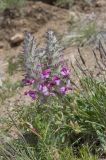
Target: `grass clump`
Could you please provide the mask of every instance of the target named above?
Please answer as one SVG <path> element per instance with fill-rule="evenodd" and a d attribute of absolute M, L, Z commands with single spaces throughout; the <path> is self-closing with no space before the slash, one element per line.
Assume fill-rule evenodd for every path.
<path fill-rule="evenodd" d="M 23 62 L 22 57 L 16 57 L 18 58 L 12 57 L 8 59 L 8 66 L 7 71 L 10 76 L 16 73 L 18 73 L 16 72 L 22 70 Z"/>
<path fill-rule="evenodd" d="M 25 2 L 25 0 L 1 0 L 0 3 L 0 8 L 1 10 L 5 10 L 7 8 L 11 9 L 12 8 L 16 8 L 22 6 Z"/>
<path fill-rule="evenodd" d="M 15 83 L 8 81 L 10 80 L 5 80 L 7 81 L 3 82 L 3 85 L 0 89 L 0 102 L 1 104 L 5 102 L 5 100 L 13 96 L 16 92 L 21 86 L 21 83 L 19 82 L 15 82 Z"/>
<path fill-rule="evenodd" d="M 61 151 L 56 148 L 52 147 L 50 151 L 50 147 L 46 153 L 45 151 L 47 148 L 43 150 L 43 148 L 41 149 L 45 152 L 43 153 L 42 151 L 42 155 L 39 156 L 41 157 L 38 157 L 37 152 L 34 148 L 29 146 L 26 142 L 21 139 L 22 140 L 16 140 L 15 142 L 9 143 L 4 144 L 6 145 L 1 145 L 0 148 L 1 148 L 0 152 L 0 156 L 1 160 L 15 160 L 13 159 L 18 160 L 39 160 L 37 159 L 42 160 L 98 160 L 98 157 L 94 156 L 91 154 L 90 153 L 89 148 L 87 146 L 83 146 L 79 151 L 79 158 L 74 155 L 74 152 L 72 148 L 69 148 L 67 147 Z"/>
<path fill-rule="evenodd" d="M 72 6 L 77 4 L 78 5 L 83 4 L 81 5 L 88 6 L 92 6 L 93 2 L 90 0 L 78 0 L 80 1 L 74 0 L 56 0 L 55 4 L 58 6 L 67 8 L 71 8 Z"/>
<path fill-rule="evenodd" d="M 57 156 L 59 160 L 63 160 L 66 155 L 67 160 L 74 159 L 90 160 L 93 159 L 97 160 L 97 157 L 92 155 L 100 156 L 105 153 L 106 143 L 106 136 L 105 132 L 106 124 L 106 116 L 105 118 L 106 110 L 106 84 L 98 81 L 87 78 L 81 81 L 82 86 L 82 90 L 78 90 L 74 93 L 69 96 L 65 97 L 62 103 L 56 99 L 52 99 L 52 102 L 47 102 L 50 104 L 39 106 L 33 102 L 30 106 L 25 106 L 19 110 L 17 112 L 20 122 L 20 127 L 25 134 L 32 135 L 32 134 L 38 139 L 33 144 L 30 140 L 26 141 L 35 148 L 36 152 L 37 159 L 51 159 L 49 160 L 56 159 L 53 157 Z M 87 146 L 88 150 L 82 147 Z M 29 136 L 33 138 L 32 142 L 34 141 L 33 136 Z M 71 151 L 71 147 L 73 151 L 73 155 Z"/>
<path fill-rule="evenodd" d="M 71 0 L 57 0 L 55 4 L 58 6 L 63 7 L 69 8 L 73 3 L 75 1 Z"/>
<path fill-rule="evenodd" d="M 71 31 L 69 35 L 67 36 L 66 37 L 64 41 L 64 43 L 68 44 L 72 43 L 70 44 L 75 45 L 81 46 L 88 45 L 91 40 L 95 38 L 98 33 L 97 27 L 95 22 L 93 21 L 90 22 L 90 20 L 88 24 L 85 19 L 84 22 L 76 22 L 79 24 L 74 23 L 71 27 Z M 82 25 L 83 23 L 83 27 Z M 79 26 L 81 27 L 78 27 Z"/>
<path fill-rule="evenodd" d="M 76 105 L 75 103 L 76 109 L 76 113 L 74 114 L 76 118 L 77 122 L 81 129 L 81 131 L 80 138 L 79 143 L 81 139 L 86 142 L 97 147 L 97 148 L 99 147 L 104 150 L 106 145 L 105 140 L 106 136 L 105 133 L 106 121 L 105 117 L 106 109 L 106 98 L 105 100 L 106 94 L 106 83 L 97 81 L 92 79 L 84 79 L 86 80 L 82 81 L 82 85 L 83 89 L 80 94 L 78 92 L 78 95 L 76 97 Z M 93 144 L 92 142 L 93 140 Z"/>

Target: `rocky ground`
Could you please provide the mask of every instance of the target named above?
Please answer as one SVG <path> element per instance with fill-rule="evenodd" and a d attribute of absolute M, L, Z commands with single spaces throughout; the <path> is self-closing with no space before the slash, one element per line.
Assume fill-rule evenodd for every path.
<path fill-rule="evenodd" d="M 69 30 L 73 24 L 81 19 L 86 21 L 89 17 L 93 18 L 95 20 L 97 28 L 101 28 L 101 30 L 105 30 L 106 28 L 106 22 L 105 24 L 106 18 L 106 12 L 105 14 L 106 6 L 106 1 L 104 0 L 98 0 L 96 3 L 91 6 L 84 6 L 80 4 L 79 3 L 69 10 L 60 8 L 58 7 L 43 3 L 44 2 L 32 2 L 30 1 L 23 6 L 20 10 L 14 9 L 10 10 L 10 11 L 6 10 L 4 13 L 0 13 L 0 54 L 1 58 L 0 61 L 2 68 L 1 70 L 7 66 L 6 57 L 17 56 L 21 53 L 22 49 L 22 42 L 24 38 L 24 32 L 27 31 L 33 33 L 38 40 L 38 42 L 42 42 L 43 37 L 45 33 L 48 29 L 52 29 L 64 37 L 70 34 L 71 29 Z"/>
<path fill-rule="evenodd" d="M 2 87 L 2 80 L 7 80 L 8 79 L 13 83 L 17 82 L 17 81 L 22 79 L 22 76 L 23 72 L 15 72 L 11 77 L 8 73 L 9 58 L 14 57 L 15 60 L 19 58 L 19 57 L 22 53 L 22 44 L 24 37 L 24 32 L 27 31 L 31 32 L 37 39 L 37 40 L 40 44 L 44 40 L 43 36 L 48 29 L 51 29 L 57 32 L 59 36 L 63 39 L 69 35 L 71 31 L 71 26 L 75 23 L 80 19 L 83 22 L 90 18 L 89 17 L 93 18 L 96 24 L 98 30 L 106 31 L 106 1 L 104 0 L 97 0 L 93 5 L 89 6 L 84 6 L 81 4 L 77 4 L 71 8 L 69 10 L 50 5 L 42 2 L 34 2 L 30 1 L 25 4 L 20 10 L 15 9 L 11 10 L 7 10 L 3 13 L 0 13 L 0 68 L 1 79 L 0 84 Z M 15 109 L 14 108 L 14 106 L 17 106 L 24 103 L 28 103 L 29 101 L 24 96 L 24 89 L 21 89 L 17 87 L 17 90 L 15 90 L 13 95 L 6 98 L 5 97 L 5 102 L 1 103 L 0 110 L 0 115 L 1 119 L 8 114 L 7 113 L 6 107 L 10 105 L 9 110 Z M 75 62 L 75 56 L 76 58 L 78 52 L 77 50 L 77 46 L 70 43 L 69 42 L 67 50 L 66 48 L 65 51 L 65 55 L 68 55 L 69 59 L 71 60 L 74 65 Z M 81 48 L 83 55 L 84 53 L 85 61 L 87 61 L 88 66 L 92 66 L 95 63 L 92 57 L 91 47 L 86 46 Z M 2 123 L 1 126 L 2 128 Z"/>

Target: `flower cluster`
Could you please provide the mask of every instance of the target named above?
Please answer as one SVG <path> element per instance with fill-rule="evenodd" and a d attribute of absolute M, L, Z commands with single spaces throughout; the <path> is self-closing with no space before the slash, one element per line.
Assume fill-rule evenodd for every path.
<path fill-rule="evenodd" d="M 35 90 L 30 90 L 27 92 L 25 92 L 25 95 L 29 95 L 34 100 L 41 95 L 44 96 L 56 96 L 56 94 L 58 94 L 65 95 L 71 91 L 70 80 L 69 81 L 70 72 L 68 68 L 66 67 L 62 67 L 60 71 L 61 72 L 57 74 L 57 75 L 53 73 L 53 72 L 50 68 L 42 71 L 40 74 L 40 77 L 38 81 L 35 81 L 37 80 L 31 78 L 30 80 L 27 76 L 24 80 L 23 78 L 23 81 L 24 85 L 28 85 L 32 86 L 33 89 L 35 85 L 36 86 Z M 37 82 L 37 86 L 36 84 Z"/>
<path fill-rule="evenodd" d="M 28 46 L 26 43 L 27 50 L 25 47 L 26 66 L 27 74 L 23 80 L 22 79 L 23 84 L 31 87 L 32 89 L 28 90 L 30 91 L 25 92 L 25 95 L 28 95 L 34 100 L 38 98 L 40 99 L 41 97 L 46 98 L 50 96 L 65 95 L 71 91 L 72 89 L 70 82 L 70 71 L 67 65 L 63 59 L 59 59 L 64 56 L 61 55 L 61 50 L 57 44 L 57 40 L 53 32 L 51 31 L 50 31 L 46 34 L 48 35 L 47 39 L 48 39 L 46 48 L 44 50 L 40 49 L 40 50 L 33 46 L 35 44 L 35 40 L 33 43 L 34 38 L 32 38 L 32 36 L 28 34 Z M 30 47 L 31 45 L 33 48 L 31 49 Z M 29 54 L 30 50 L 32 52 Z M 34 48 L 35 48 L 34 51 L 32 49 Z M 58 59 L 60 60 L 58 61 L 57 61 Z M 30 38 L 30 42 L 29 40 Z"/>

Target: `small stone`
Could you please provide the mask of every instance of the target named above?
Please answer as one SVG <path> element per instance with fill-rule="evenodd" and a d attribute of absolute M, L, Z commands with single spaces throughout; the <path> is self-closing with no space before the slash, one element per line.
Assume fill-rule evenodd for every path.
<path fill-rule="evenodd" d="M 79 17 L 78 16 L 75 12 L 71 11 L 69 12 L 70 16 L 74 22 L 78 21 Z"/>
<path fill-rule="evenodd" d="M 0 48 L 1 50 L 4 46 L 4 45 L 1 41 L 0 43 Z"/>
<path fill-rule="evenodd" d="M 96 6 L 99 7 L 106 6 L 106 1 L 104 0 L 99 0 L 96 2 Z"/>
<path fill-rule="evenodd" d="M 20 44 L 24 39 L 24 35 L 20 33 L 18 33 L 16 34 L 10 38 L 10 42 L 12 46 L 16 46 Z"/>

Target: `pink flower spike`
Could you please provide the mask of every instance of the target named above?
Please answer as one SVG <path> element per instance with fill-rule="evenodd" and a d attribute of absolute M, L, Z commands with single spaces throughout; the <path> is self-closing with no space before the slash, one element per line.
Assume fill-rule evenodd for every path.
<path fill-rule="evenodd" d="M 49 77 L 51 73 L 51 69 L 47 69 L 43 71 L 41 75 L 41 77 L 42 79 L 49 78 Z"/>
<path fill-rule="evenodd" d="M 70 72 L 68 68 L 64 67 L 61 69 L 61 74 L 65 77 L 69 76 Z"/>

